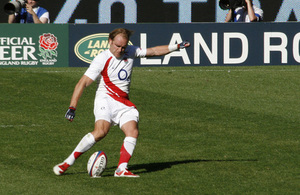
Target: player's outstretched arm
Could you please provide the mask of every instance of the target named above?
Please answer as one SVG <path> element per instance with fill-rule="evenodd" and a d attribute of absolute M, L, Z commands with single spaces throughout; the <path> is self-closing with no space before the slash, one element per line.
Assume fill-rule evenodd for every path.
<path fill-rule="evenodd" d="M 170 45 L 166 45 L 158 46 L 150 48 L 147 48 L 147 52 L 146 57 L 156 56 L 160 56 L 165 55 L 169 53 L 177 50 L 186 48 L 190 46 L 190 43 L 187 41 L 185 41 L 179 44 Z"/>
<path fill-rule="evenodd" d="M 93 80 L 85 75 L 84 74 L 76 85 L 72 96 L 69 108 L 65 116 L 68 120 L 72 122 L 75 116 L 75 112 L 77 105 L 78 102 L 85 88 L 89 86 L 89 85 L 93 83 Z"/>

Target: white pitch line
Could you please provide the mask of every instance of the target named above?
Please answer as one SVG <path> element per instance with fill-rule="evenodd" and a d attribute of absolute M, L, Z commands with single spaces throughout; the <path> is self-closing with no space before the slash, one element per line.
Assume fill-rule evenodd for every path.
<path fill-rule="evenodd" d="M 38 125 L 34 124 L 30 125 L 14 125 L 9 124 L 5 125 L 0 125 L 1 128 L 5 128 L 16 127 L 30 127 L 41 126 L 43 125 Z"/>

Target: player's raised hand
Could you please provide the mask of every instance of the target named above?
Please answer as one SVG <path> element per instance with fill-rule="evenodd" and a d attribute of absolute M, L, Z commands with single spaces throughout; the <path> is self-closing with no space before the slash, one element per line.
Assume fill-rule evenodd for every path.
<path fill-rule="evenodd" d="M 72 107 L 69 107 L 69 108 L 66 113 L 65 116 L 65 118 L 69 120 L 71 122 L 72 122 L 75 116 L 75 114 L 76 108 Z"/>
<path fill-rule="evenodd" d="M 179 49 L 181 49 L 189 47 L 191 45 L 190 42 L 186 41 L 181 42 L 183 43 L 178 44 Z"/>

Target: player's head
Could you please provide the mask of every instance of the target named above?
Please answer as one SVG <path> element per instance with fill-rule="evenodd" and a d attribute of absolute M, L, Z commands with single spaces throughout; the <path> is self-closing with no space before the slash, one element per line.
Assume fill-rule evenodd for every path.
<path fill-rule="evenodd" d="M 133 31 L 123 28 L 119 28 L 117 29 L 116 29 L 111 32 L 110 31 L 109 38 L 109 39 L 114 40 L 114 38 L 118 35 L 120 35 L 129 41 L 130 37 L 133 33 Z"/>
<path fill-rule="evenodd" d="M 128 30 L 123 28 L 119 28 L 114 30 L 109 34 L 109 41 L 110 47 L 109 49 L 112 54 L 117 58 L 121 58 L 124 55 L 126 47 L 127 47 L 129 39 L 133 32 L 133 31 Z"/>

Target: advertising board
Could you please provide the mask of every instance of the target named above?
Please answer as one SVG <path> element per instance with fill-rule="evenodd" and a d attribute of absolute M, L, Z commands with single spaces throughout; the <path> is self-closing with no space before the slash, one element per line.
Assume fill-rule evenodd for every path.
<path fill-rule="evenodd" d="M 190 23 L 186 24 L 174 23 L 161 23 L 157 24 L 46 24 L 42 25 L 28 24 L 0 24 L 0 28 L 5 30 L 0 32 L 0 67 L 87 67 L 96 55 L 109 48 L 108 35 L 113 29 L 122 27 L 127 28 L 135 32 L 128 43 L 143 48 L 147 48 L 160 45 L 178 44 L 185 40 L 191 41 L 191 47 L 181 50 L 173 52 L 165 56 L 149 58 L 143 58 L 135 60 L 134 66 L 244 66 L 279 65 L 300 65 L 300 23 Z"/>
<path fill-rule="evenodd" d="M 114 29 L 120 27 L 127 28 L 135 32 L 130 41 L 131 44 L 144 48 L 160 45 L 176 44 L 186 40 L 191 41 L 191 47 L 186 49 L 174 52 L 162 57 L 144 58 L 135 61 L 135 66 L 210 66 L 222 66 L 235 65 L 239 66 L 282 65 L 299 65 L 300 61 L 300 23 L 242 23 L 218 24 L 214 23 L 174 24 L 166 23 L 168 24 L 98 24 L 70 25 L 70 32 L 77 32 L 75 33 L 70 33 L 70 66 L 88 66 L 92 59 L 100 52 L 108 48 L 108 33 Z"/>
<path fill-rule="evenodd" d="M 0 41 L 0 67 L 63 67 L 68 66 L 69 53 L 68 49 L 69 39 L 68 25 L 60 25 L 50 24 L 46 25 L 24 24 L 1 24 Z"/>

